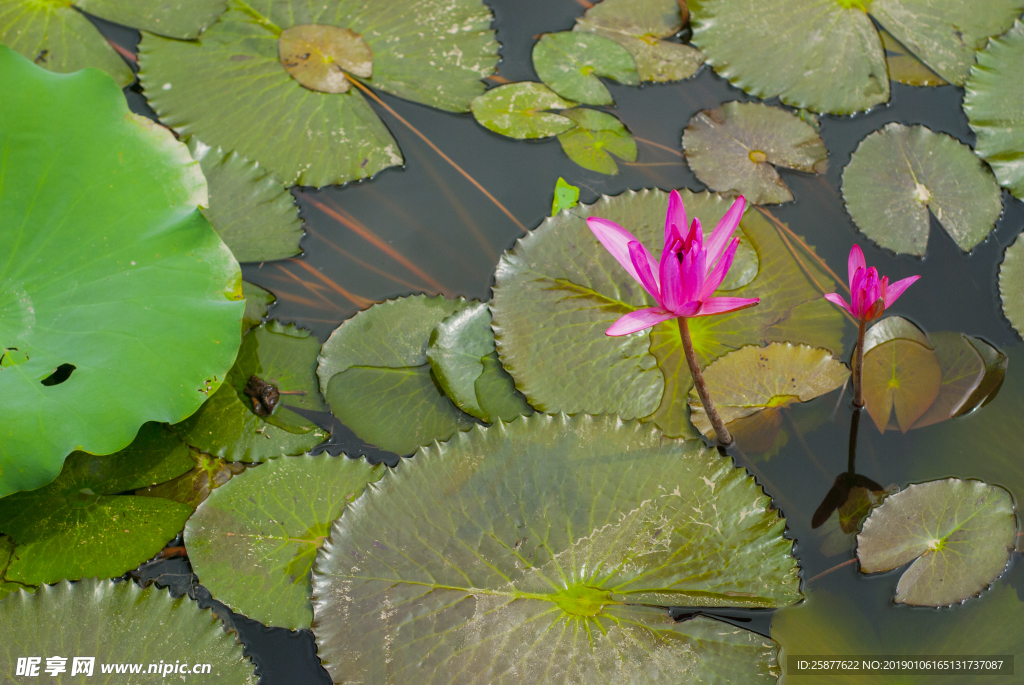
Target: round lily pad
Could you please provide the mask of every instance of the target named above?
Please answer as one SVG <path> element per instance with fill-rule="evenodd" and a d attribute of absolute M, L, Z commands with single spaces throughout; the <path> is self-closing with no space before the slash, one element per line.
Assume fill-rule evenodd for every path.
<path fill-rule="evenodd" d="M 253 667 L 236 638 L 209 609 L 200 609 L 197 603 L 185 597 L 173 599 L 168 591 L 154 587 L 143 589 L 134 583 L 87 579 L 73 584 L 66 582 L 53 586 L 42 586 L 35 594 L 15 593 L 0 601 L 0 646 L 5 674 L 12 678 L 18 658 L 39 658 L 36 676 L 47 678 L 48 657 L 64 657 L 64 672 L 52 682 L 76 680 L 86 683 L 89 676 L 97 677 L 98 682 L 157 682 L 162 677 L 187 678 L 186 682 L 222 685 L 256 685 L 257 679 Z M 141 665 L 142 673 L 159 673 L 146 677 L 104 676 L 105 668 L 123 667 L 126 662 Z M 75 671 L 76 661 L 83 670 Z"/>
<path fill-rule="evenodd" d="M 212 146 L 235 151 L 288 184 L 323 186 L 367 177 L 403 161 L 396 142 L 356 87 L 342 93 L 312 92 L 290 74 L 281 62 L 280 37 L 293 26 L 324 25 L 357 33 L 372 53 L 372 77 L 361 77 L 351 62 L 349 73 L 369 87 L 447 111 L 468 111 L 470 101 L 485 90 L 481 79 L 492 73 L 498 59 L 490 9 L 478 0 L 384 0 L 311 4 L 295 0 L 281 2 L 235 3 L 197 41 L 183 42 L 145 35 L 139 48 L 140 77 L 147 99 L 163 120 L 182 135 L 193 135 Z"/>
<path fill-rule="evenodd" d="M 585 108 L 573 108 L 560 113 L 577 123 L 576 127 L 557 136 L 563 150 L 572 161 L 587 169 L 610 175 L 618 174 L 618 167 L 612 155 L 629 162 L 635 161 L 637 156 L 636 142 L 624 125 L 614 115 Z"/>
<path fill-rule="evenodd" d="M 206 453 L 232 461 L 259 462 L 276 456 L 302 454 L 328 438 L 329 434 L 292 409 L 311 411 L 328 411 L 317 388 L 315 372 L 319 343 L 307 330 L 271 321 L 248 332 L 243 339 L 237 358 L 224 383 L 192 417 L 173 427 L 185 442 Z"/>
<path fill-rule="evenodd" d="M 278 39 L 280 60 L 286 71 L 301 84 L 311 90 L 328 93 L 344 93 L 350 88 L 350 82 L 345 72 L 365 79 L 372 77 L 373 54 L 368 44 L 359 34 L 349 29 L 329 25 L 307 24 L 288 27 L 282 31 Z"/>
<path fill-rule="evenodd" d="M 301 253 L 299 243 L 304 233 L 294 199 L 281 182 L 255 164 L 234 152 L 226 153 L 220 148 L 213 149 L 192 137 L 188 143 L 191 154 L 199 164 L 209 186 L 209 206 L 202 211 L 239 262 L 260 262 L 288 258 Z"/>
<path fill-rule="evenodd" d="M 769 436 L 768 445 L 772 443 L 781 424 L 780 409 L 798 402 L 806 402 L 846 384 L 851 372 L 845 365 L 833 358 L 831 351 L 787 343 L 771 343 L 767 347 L 747 346 L 725 355 L 708 366 L 703 375 L 719 412 L 725 424 L 757 414 L 765 414 L 759 419 L 775 427 Z M 714 430 L 696 393 L 696 389 L 691 389 L 689 398 L 690 418 L 696 428 L 707 437 L 714 438 Z"/>
<path fill-rule="evenodd" d="M 75 449 L 104 455 L 127 446 L 145 421 L 178 422 L 196 411 L 208 390 L 218 387 L 237 350 L 243 308 L 239 266 L 197 207 L 206 204 L 206 183 L 187 151 L 167 130 L 129 112 L 123 94 L 108 75 L 92 70 L 66 76 L 47 72 L 0 45 L 0 90 L 8 94 L 0 100 L 0 149 L 4 149 L 4 182 L 0 194 L 0 244 L 5 245 L 0 264 L 0 350 L 16 350 L 19 363 L 0 365 L 0 495 L 37 488 L 58 476 L 64 458 Z"/>
<path fill-rule="evenodd" d="M 691 46 L 665 39 L 672 37 L 682 29 L 685 22 L 683 11 L 685 5 L 677 0 L 603 0 L 590 7 L 578 20 L 573 30 L 579 32 L 590 32 L 614 40 L 631 53 L 634 58 L 639 76 L 643 81 L 664 82 L 686 79 L 694 75 L 703 63 L 704 57 L 700 52 Z"/>
<path fill-rule="evenodd" d="M 983 47 L 987 39 L 1008 29 L 1024 7 L 1022 0 L 996 0 L 982 4 L 945 2 L 940 0 L 692 0 L 688 3 L 693 23 L 693 40 L 717 72 L 745 91 L 763 98 L 779 96 L 783 103 L 816 111 L 840 114 L 865 110 L 889 100 L 889 80 L 884 49 L 873 19 L 945 81 L 962 86 L 973 64 L 975 51 Z"/>
<path fill-rule="evenodd" d="M 472 112 L 477 121 L 488 129 L 505 136 L 520 139 L 532 139 L 550 137 L 571 129 L 576 125 L 573 120 L 546 110 L 571 108 L 574 104 L 563 99 L 543 84 L 531 82 L 517 82 L 503 85 L 488 91 L 474 100 L 471 105 Z"/>
<path fill-rule="evenodd" d="M 699 180 L 715 191 L 737 193 L 753 204 L 783 203 L 793 200 L 792 194 L 772 166 L 812 173 L 824 173 L 827 168 L 827 150 L 818 132 L 809 124 L 787 111 L 759 103 L 732 102 L 724 103 L 721 108 L 700 112 L 692 118 L 683 135 L 683 147 L 689 164 Z"/>
<path fill-rule="evenodd" d="M 1021 160 L 1024 155 L 1024 88 L 1019 77 L 1024 64 L 1024 23 L 1017 21 L 1005 35 L 991 40 L 986 48 L 977 54 L 977 63 L 966 83 L 963 107 L 971 127 L 977 136 L 976 152 L 989 163 L 998 181 L 1019 199 L 1024 199 L 1024 164 Z"/>
<path fill-rule="evenodd" d="M 892 570 L 914 561 L 901 577 L 896 590 L 896 602 L 914 605 L 943 606 L 959 602 L 978 594 L 992 583 L 1005 569 L 1015 542 L 1016 522 L 1012 497 L 1004 488 L 977 481 L 968 481 L 952 478 L 908 486 L 906 490 L 888 497 L 866 520 L 858 537 L 857 553 L 862 573 L 872 573 Z"/>
<path fill-rule="evenodd" d="M 436 440 L 445 440 L 457 431 L 467 429 L 475 423 L 471 416 L 461 411 L 446 395 L 434 378 L 426 352 L 433 330 L 449 316 L 470 306 L 466 301 L 416 295 L 373 305 L 342 324 L 323 345 L 317 370 L 321 387 L 335 416 L 365 441 L 399 454 L 411 454 L 418 447 Z"/>
<path fill-rule="evenodd" d="M 521 415 L 529 415 L 533 411 L 520 392 L 515 390 L 514 382 L 501 365 L 496 352 L 489 308 L 486 303 L 476 303 L 455 312 L 439 323 L 432 333 L 426 354 L 434 376 L 447 396 L 463 411 L 488 423 L 492 423 L 499 419 L 510 421 Z"/>
<path fill-rule="evenodd" d="M 999 286 L 1003 312 L 1006 317 L 1019 335 L 1024 336 L 1024 241 L 1019 235 L 1006 250 L 999 272 Z"/>
<path fill-rule="evenodd" d="M 502 362 L 532 406 L 546 412 L 616 413 L 625 418 L 652 420 L 670 436 L 697 435 L 689 423 L 686 399 L 692 384 L 675 320 L 633 335 L 609 338 L 604 332 L 620 315 L 656 304 L 600 244 L 584 222 L 588 216 L 603 217 L 628 229 L 658 257 L 663 240 L 667 193 L 648 189 L 599 200 L 548 219 L 503 256 L 497 269 L 492 312 L 497 348 Z M 764 298 L 759 306 L 730 314 L 690 319 L 691 336 L 702 367 L 737 347 L 791 340 L 840 353 L 843 319 L 827 302 L 768 222 L 755 210 L 746 213 L 736 234 L 742 240 L 728 277 L 719 292 L 728 291 L 728 296 Z M 717 194 L 680 192 L 689 217 L 698 217 L 709 233 L 732 203 Z M 805 257 L 802 262 L 826 293 L 833 282 Z"/>
<path fill-rule="evenodd" d="M 299 629 L 309 628 L 312 617 L 310 602 L 310 571 L 316 553 L 326 539 L 331 522 L 338 518 L 346 506 L 357 498 L 368 484 L 383 477 L 385 466 L 370 467 L 364 460 L 322 454 L 318 456 L 282 457 L 233 479 L 229 485 L 215 490 L 198 509 L 185 528 L 185 543 L 194 572 L 217 600 L 225 603 L 235 611 L 268 625 Z"/>
<path fill-rule="evenodd" d="M 993 228 L 1002 210 L 1000 191 L 991 173 L 971 151 L 969 147 L 944 134 L 935 133 L 923 126 L 907 126 L 891 123 L 884 128 L 869 135 L 861 142 L 843 173 L 842 192 L 848 211 L 860 230 L 877 244 L 897 252 L 924 256 L 927 246 L 931 212 L 963 252 L 968 252 L 981 242 Z"/>
<path fill-rule="evenodd" d="M 762 637 L 706 617 L 675 623 L 666 609 L 673 605 L 716 607 L 780 607 L 800 600 L 796 563 L 783 533 L 785 524 L 752 477 L 697 441 L 671 441 L 652 428 L 610 417 L 537 415 L 458 435 L 446 444 L 424 448 L 354 503 L 332 527 L 328 541 L 317 556 L 313 573 L 314 632 L 322 662 L 337 683 L 357 672 L 368 682 L 412 678 L 439 683 L 461 682 L 467 672 L 482 682 L 502 682 L 523 673 L 543 674 L 545 682 L 599 682 L 617 670 L 628 653 L 628 670 L 652 681 L 672 681 L 684 672 L 695 682 L 774 683 L 774 645 Z"/>
<path fill-rule="evenodd" d="M 611 105 L 615 103 L 607 88 L 598 77 L 607 77 L 627 85 L 639 85 L 640 81 L 634 58 L 627 50 L 611 39 L 593 34 L 574 32 L 561 32 L 543 35 L 534 47 L 532 55 L 534 68 L 541 80 L 558 94 L 570 100 L 591 105 Z"/>
<path fill-rule="evenodd" d="M 160 424 L 146 424 L 130 446 L 111 456 L 98 456 L 77 452 L 68 457 L 58 478 L 42 488 L 29 492 L 19 492 L 0 499 L 0 530 L 15 543 L 8 563 L 2 568 L 2 579 L 28 586 L 93 576 L 104 578 L 119 576 L 150 558 L 178 533 L 191 513 L 191 507 L 169 500 L 120 494 L 175 478 L 193 466 L 187 446 Z"/>

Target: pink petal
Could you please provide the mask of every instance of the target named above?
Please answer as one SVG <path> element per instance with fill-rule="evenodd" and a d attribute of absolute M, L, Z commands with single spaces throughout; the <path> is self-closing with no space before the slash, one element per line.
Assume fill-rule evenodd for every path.
<path fill-rule="evenodd" d="M 724 252 L 732 234 L 738 226 L 745 210 L 745 199 L 740 195 L 716 226 L 706 244 L 707 260 L 709 264 L 715 264 Z"/>
<path fill-rule="evenodd" d="M 684 290 L 680 264 L 675 252 L 666 252 L 662 254 L 660 266 L 660 290 L 661 296 L 660 303 L 666 310 L 675 311 L 676 307 L 684 302 Z"/>
<path fill-rule="evenodd" d="M 639 276 L 639 280 L 641 284 L 645 289 L 656 301 L 660 301 L 660 288 L 658 280 L 652 269 L 652 264 L 656 267 L 657 263 L 647 249 L 640 242 L 634 241 L 628 244 L 631 261 Z"/>
<path fill-rule="evenodd" d="M 743 309 L 757 305 L 759 302 L 759 298 L 715 297 L 714 297 L 704 301 L 700 311 L 694 316 L 706 316 L 726 313 Z"/>
<path fill-rule="evenodd" d="M 703 288 L 706 274 L 705 253 L 695 244 L 684 257 L 681 267 L 681 274 L 683 290 L 681 302 L 700 301 L 699 295 Z"/>
<path fill-rule="evenodd" d="M 731 267 L 739 242 L 739 238 L 734 238 L 722 257 L 707 276 L 702 290 L 697 299 L 703 300 L 708 298 L 721 284 Z"/>
<path fill-rule="evenodd" d="M 851 305 L 847 303 L 843 297 L 837 293 L 824 294 L 825 299 L 834 304 L 846 310 L 852 315 L 856 316 Z"/>
<path fill-rule="evenodd" d="M 628 313 L 620 318 L 605 331 L 607 336 L 621 336 L 636 332 L 653 326 L 659 323 L 676 317 L 678 315 L 659 307 L 647 308 Z"/>
<path fill-rule="evenodd" d="M 866 269 L 866 262 L 863 252 L 859 246 L 854 244 L 851 249 L 848 260 L 848 281 L 851 291 L 854 289 L 854 276 L 858 268 Z"/>
<path fill-rule="evenodd" d="M 676 190 L 672 190 L 670 194 L 666 216 L 665 233 L 665 243 L 666 247 L 674 238 L 682 239 L 684 230 L 686 232 L 688 221 L 684 205 L 679 194 Z"/>
<path fill-rule="evenodd" d="M 906 289 L 921 277 L 918 275 L 906 278 L 896 282 L 888 286 L 885 296 L 885 306 L 890 307 L 903 293 Z"/>
<path fill-rule="evenodd" d="M 632 262 L 629 252 L 628 243 L 633 242 L 639 242 L 631 233 L 616 223 L 597 217 L 587 218 L 587 225 L 605 248 L 631 276 L 635 281 L 642 282 Z"/>

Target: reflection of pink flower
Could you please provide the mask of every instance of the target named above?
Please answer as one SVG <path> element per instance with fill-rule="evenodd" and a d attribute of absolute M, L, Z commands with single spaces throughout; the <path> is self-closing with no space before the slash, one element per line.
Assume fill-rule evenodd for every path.
<path fill-rule="evenodd" d="M 909 286 L 919 279 L 919 275 L 906 278 L 889 285 L 887 276 L 880 279 L 875 267 L 867 268 L 864 254 L 859 246 L 854 245 L 851 249 L 848 262 L 849 283 L 852 305 L 847 303 L 838 293 L 826 294 L 824 298 L 846 310 L 858 320 L 867 322 L 877 318 L 900 297 Z"/>
<path fill-rule="evenodd" d="M 739 223 L 745 208 L 743 196 L 738 198 L 715 228 L 705 244 L 699 219 L 694 219 L 687 234 L 682 235 L 687 225 L 687 216 L 680 196 L 674 189 L 670 194 L 666 220 L 664 249 L 659 264 L 643 245 L 628 231 L 614 222 L 594 217 L 587 219 L 588 225 L 600 242 L 634 279 L 658 302 L 659 306 L 634 311 L 618 319 L 605 333 L 610 336 L 621 336 L 651 327 L 663 321 L 679 317 L 690 318 L 731 312 L 758 304 L 759 298 L 710 297 L 727 275 L 739 243 L 739 238 L 729 239 Z"/>

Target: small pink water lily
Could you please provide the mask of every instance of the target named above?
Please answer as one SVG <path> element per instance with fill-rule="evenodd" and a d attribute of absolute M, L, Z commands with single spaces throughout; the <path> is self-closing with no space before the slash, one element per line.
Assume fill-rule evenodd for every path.
<path fill-rule="evenodd" d="M 614 222 L 595 217 L 588 218 L 586 223 L 601 243 L 632 277 L 658 302 L 659 306 L 634 311 L 619 318 L 605 333 L 610 336 L 620 336 L 636 332 L 673 318 L 691 318 L 731 312 L 758 304 L 759 298 L 712 297 L 712 293 L 721 285 L 731 266 L 739 243 L 739 238 L 729 240 L 739 223 L 745 209 L 745 202 L 742 196 L 735 201 L 705 243 L 700 221 L 694 218 L 686 234 L 687 216 L 680 194 L 674 190 L 670 193 L 666 219 L 664 246 L 659 262 L 629 231 Z"/>
<path fill-rule="evenodd" d="M 907 288 L 919 279 L 919 275 L 908 277 L 890 285 L 886 276 L 880 279 L 875 267 L 867 268 L 864 254 L 859 246 L 853 245 L 850 252 L 848 262 L 848 273 L 852 304 L 847 303 L 839 293 L 826 294 L 825 298 L 834 304 L 843 308 L 859 321 L 869 322 L 877 318 L 899 298 Z"/>

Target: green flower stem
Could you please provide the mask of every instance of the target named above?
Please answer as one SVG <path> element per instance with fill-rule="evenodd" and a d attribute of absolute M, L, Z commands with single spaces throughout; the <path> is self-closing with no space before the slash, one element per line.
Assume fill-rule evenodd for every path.
<path fill-rule="evenodd" d="M 724 446 L 732 444 L 733 438 L 725 426 L 714 404 L 702 375 L 693 347 L 688 328 L 687 318 L 678 316 L 677 321 L 686 358 L 693 381 L 705 411 L 720 443 Z"/>
<path fill-rule="evenodd" d="M 867 321 L 866 317 L 859 320 L 858 331 L 858 336 L 855 351 L 853 383 L 854 383 L 854 404 L 858 409 L 864 407 L 863 390 L 863 371 L 864 341 Z"/>

